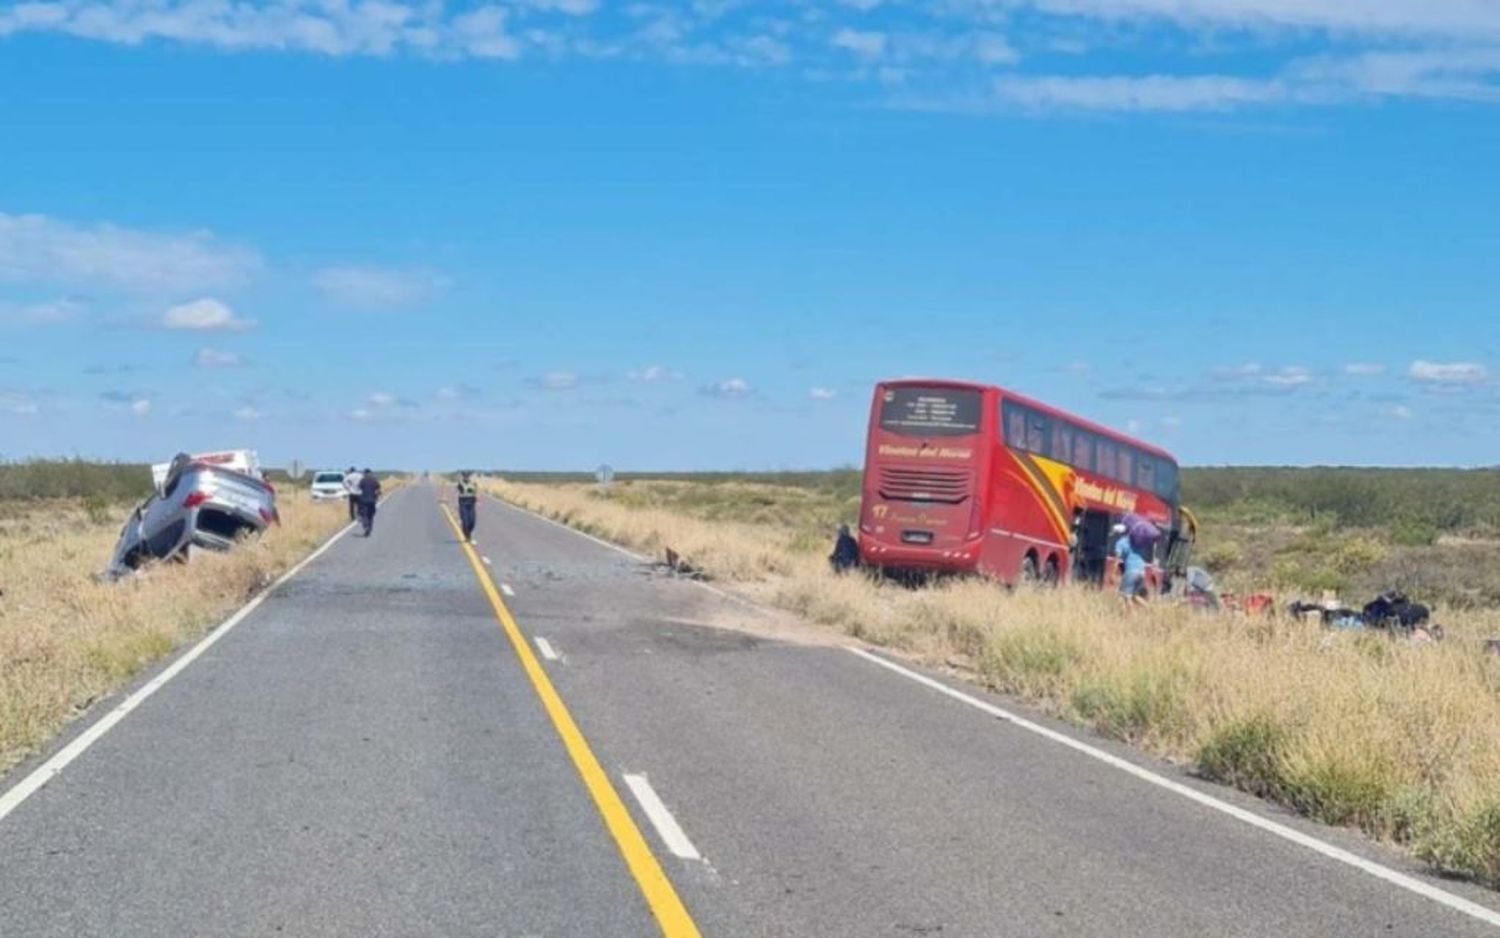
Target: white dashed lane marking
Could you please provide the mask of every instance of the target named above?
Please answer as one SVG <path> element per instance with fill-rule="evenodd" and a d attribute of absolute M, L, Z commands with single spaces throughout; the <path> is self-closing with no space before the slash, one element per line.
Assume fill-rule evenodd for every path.
<path fill-rule="evenodd" d="M 542 637 L 536 637 L 534 641 L 543 657 L 550 661 L 559 661 L 560 657 L 548 640 Z"/>
<path fill-rule="evenodd" d="M 680 858 L 701 861 L 702 857 L 671 813 L 658 796 L 645 776 L 636 774 L 623 774 L 623 779 L 671 853 Z"/>

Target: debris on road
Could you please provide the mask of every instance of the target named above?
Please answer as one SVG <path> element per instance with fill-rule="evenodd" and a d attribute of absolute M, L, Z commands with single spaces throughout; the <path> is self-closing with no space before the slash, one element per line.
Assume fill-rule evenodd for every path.
<path fill-rule="evenodd" d="M 133 511 L 122 531 L 105 577 L 118 578 L 157 560 L 187 558 L 194 547 L 223 552 L 245 537 L 257 534 L 279 519 L 274 488 L 265 480 L 255 451 L 233 450 L 192 455 L 180 453 L 169 462 L 152 465 L 155 492 Z"/>
<path fill-rule="evenodd" d="M 684 560 L 678 552 L 667 546 L 664 550 L 665 561 L 661 566 L 668 572 L 675 575 L 697 580 L 704 580 L 708 579 L 706 572 Z"/>

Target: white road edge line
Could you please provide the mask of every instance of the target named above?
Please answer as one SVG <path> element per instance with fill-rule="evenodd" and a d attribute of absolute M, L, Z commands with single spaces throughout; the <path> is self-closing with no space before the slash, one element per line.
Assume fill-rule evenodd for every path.
<path fill-rule="evenodd" d="M 20 781 L 0 795 L 0 821 L 56 776 L 142 703 L 181 672 L 259 607 L 263 601 L 357 526 L 357 522 L 351 522 L 334 534 L 325 542 L 211 631 L 151 680 L 132 693 Z"/>
<path fill-rule="evenodd" d="M 686 835 L 676 820 L 655 792 L 645 775 L 623 773 L 623 779 L 670 852 L 682 859 L 702 861 L 702 857 Z"/>
<path fill-rule="evenodd" d="M 512 598 L 516 595 L 514 590 L 508 583 L 501 583 L 501 590 L 504 595 Z"/>
<path fill-rule="evenodd" d="M 490 558 L 486 556 L 482 556 L 481 558 L 484 564 L 488 566 L 493 564 Z"/>
<path fill-rule="evenodd" d="M 849 651 L 873 663 L 1024 730 L 1037 734 L 1147 782 L 1360 871 L 1495 927 L 1500 927 L 1500 912 L 1373 861 L 1141 767 L 1125 759 L 1046 727 L 860 648 L 846 646 Z"/>
<path fill-rule="evenodd" d="M 560 657 L 548 640 L 544 637 L 536 636 L 534 641 L 543 657 L 548 660 L 553 661 L 559 661 Z"/>

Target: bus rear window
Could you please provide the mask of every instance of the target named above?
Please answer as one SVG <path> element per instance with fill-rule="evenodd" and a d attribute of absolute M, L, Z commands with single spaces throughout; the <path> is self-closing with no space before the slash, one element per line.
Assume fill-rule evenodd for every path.
<path fill-rule="evenodd" d="M 981 396 L 980 391 L 943 388 L 896 387 L 885 389 L 882 396 L 880 419 L 881 430 L 898 435 L 923 437 L 968 435 L 977 432 L 980 426 Z"/>

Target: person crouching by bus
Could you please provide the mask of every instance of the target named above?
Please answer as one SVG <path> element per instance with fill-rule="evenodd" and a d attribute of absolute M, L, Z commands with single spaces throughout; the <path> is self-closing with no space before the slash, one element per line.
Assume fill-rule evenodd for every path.
<path fill-rule="evenodd" d="M 859 566 L 860 559 L 857 541 L 853 537 L 847 524 L 841 524 L 838 529 L 837 538 L 834 550 L 828 559 L 835 573 L 842 574 Z"/>
<path fill-rule="evenodd" d="M 1113 553 L 1122 563 L 1122 574 L 1119 587 L 1119 593 L 1128 603 L 1144 605 L 1147 593 L 1146 584 L 1146 560 L 1135 548 L 1126 526 L 1122 524 L 1115 524 L 1110 532 L 1117 537 Z"/>
<path fill-rule="evenodd" d="M 457 484 L 459 516 L 464 540 L 472 543 L 472 535 L 477 523 L 477 508 L 478 490 L 470 471 L 463 471 Z"/>

